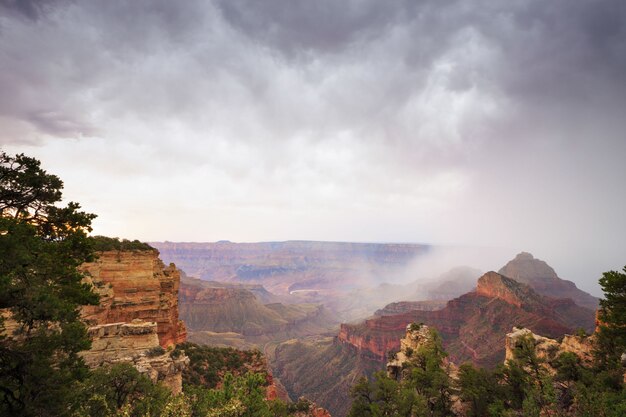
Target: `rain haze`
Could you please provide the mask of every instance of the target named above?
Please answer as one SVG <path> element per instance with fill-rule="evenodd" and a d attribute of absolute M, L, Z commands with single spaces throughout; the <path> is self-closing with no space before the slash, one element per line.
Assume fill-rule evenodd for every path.
<path fill-rule="evenodd" d="M 85 210 L 96 213 L 94 233 L 150 241 L 262 241 L 295 239 L 373 242 L 414 242 L 495 249 L 507 255 L 490 267 L 476 261 L 476 266 L 495 270 L 523 249 L 550 263 L 561 277 L 575 281 L 582 288 L 599 295 L 597 281 L 602 271 L 621 268 L 626 262 L 626 4 L 623 0 L 409 1 L 242 1 L 70 1 L 0 0 L 0 144 L 3 151 L 39 157 L 45 169 L 64 179 L 66 199 L 80 202 Z"/>

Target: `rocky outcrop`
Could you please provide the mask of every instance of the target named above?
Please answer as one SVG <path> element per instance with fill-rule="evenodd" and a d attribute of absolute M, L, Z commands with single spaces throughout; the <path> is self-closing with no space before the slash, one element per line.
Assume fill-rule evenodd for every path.
<path fill-rule="evenodd" d="M 476 290 L 448 302 L 444 309 L 433 311 L 424 311 L 416 310 L 396 315 L 375 317 L 358 324 L 342 324 L 338 340 L 364 355 L 384 362 L 389 351 L 397 350 L 407 325 L 413 322 L 421 322 L 437 329 L 441 336 L 452 361 L 456 363 L 470 361 L 480 366 L 493 366 L 502 361 L 505 355 L 504 340 L 506 332 L 514 326 L 523 326 L 555 338 L 573 332 L 574 328 L 582 327 L 589 331 L 594 329 L 594 313 L 571 303 L 562 303 L 540 296 L 529 287 L 494 272 L 490 272 L 479 278 Z"/>
<path fill-rule="evenodd" d="M 520 285 L 514 280 L 500 274 L 491 271 L 479 278 L 475 293 L 482 296 L 501 299 L 510 304 L 519 307 L 525 306 L 532 307 L 543 307 L 541 304 L 541 297 L 527 285 Z"/>
<path fill-rule="evenodd" d="M 400 379 L 402 372 L 413 353 L 417 351 L 422 347 L 433 341 L 431 331 L 429 327 L 425 325 L 419 325 L 412 323 L 407 325 L 405 337 L 400 340 L 400 349 L 387 363 L 387 372 L 389 376 L 395 379 Z"/>
<path fill-rule="evenodd" d="M 170 353 L 160 346 L 157 330 L 157 324 L 153 322 L 146 322 L 136 319 L 129 323 L 112 323 L 93 326 L 89 328 L 89 334 L 92 340 L 92 348 L 88 351 L 80 353 L 88 366 L 94 367 L 119 363 L 130 363 L 143 374 L 149 377 L 152 382 L 161 382 L 175 394 L 182 392 L 182 370 L 189 364 L 189 359 L 184 355 L 174 358 Z"/>
<path fill-rule="evenodd" d="M 422 348 L 434 342 L 432 330 L 427 325 L 412 323 L 406 326 L 406 330 L 405 337 L 400 342 L 400 350 L 391 357 L 387 363 L 387 375 L 395 379 L 399 380 L 403 378 L 403 371 L 409 368 L 411 363 L 411 358 Z M 441 365 L 448 375 L 456 379 L 458 374 L 458 368 L 445 357 Z"/>
<path fill-rule="evenodd" d="M 565 335 L 560 343 L 556 340 L 535 334 L 530 329 L 513 327 L 513 331 L 506 335 L 505 352 L 505 363 L 514 359 L 514 351 L 522 339 L 529 338 L 533 342 L 535 352 L 538 358 L 542 360 L 545 368 L 553 374 L 557 371 L 550 365 L 561 353 L 568 352 L 574 353 L 580 358 L 582 363 L 586 365 L 591 365 L 593 360 L 593 350 L 594 336 L 585 336 Z"/>
<path fill-rule="evenodd" d="M 577 288 L 573 282 L 559 278 L 554 269 L 545 262 L 541 260 L 534 258 L 532 254 L 526 252 L 522 252 L 504 266 L 498 272 L 503 275 L 530 286 L 541 295 L 561 299 L 571 298 L 578 305 L 594 311 L 598 308 L 599 299 Z"/>
<path fill-rule="evenodd" d="M 184 341 L 186 337 L 185 326 L 178 316 L 178 294 L 180 282 L 180 273 L 172 263 L 167 268 L 159 258 L 159 253 L 155 250 L 143 250 L 141 251 L 116 251 L 100 252 L 96 261 L 82 265 L 81 270 L 86 274 L 85 281 L 92 284 L 101 299 L 99 306 L 84 306 L 81 311 L 83 319 L 89 326 L 89 333 L 92 339 L 92 348 L 80 354 L 91 367 L 122 362 L 130 363 L 154 382 L 162 382 L 174 393 L 180 393 L 182 389 L 182 370 L 189 361 L 184 354 L 174 358 L 170 352 L 175 345 Z"/>
<path fill-rule="evenodd" d="M 186 333 L 185 326 L 178 318 L 178 294 L 180 282 L 180 274 L 175 265 L 165 266 L 159 257 L 158 251 L 115 251 L 99 252 L 97 261 L 81 265 L 81 270 L 87 274 L 86 281 L 92 284 L 101 297 L 100 306 L 87 306 L 82 309 L 82 315 L 85 321 L 91 325 L 125 322 L 130 322 L 135 319 L 156 322 L 159 342 L 162 347 L 172 346 L 185 340 Z"/>

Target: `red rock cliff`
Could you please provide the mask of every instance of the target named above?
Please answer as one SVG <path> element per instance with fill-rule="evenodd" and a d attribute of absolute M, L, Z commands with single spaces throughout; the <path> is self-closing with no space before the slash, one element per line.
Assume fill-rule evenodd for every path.
<path fill-rule="evenodd" d="M 87 281 L 92 283 L 101 297 L 101 304 L 97 306 L 88 306 L 83 308 L 83 316 L 89 325 L 99 325 L 124 322 L 132 322 L 135 318 L 150 322 L 156 322 L 159 344 L 164 348 L 185 341 L 187 331 L 178 316 L 178 292 L 180 284 L 180 273 L 172 263 L 166 267 L 159 258 L 158 250 L 153 251 L 113 251 L 101 252 L 96 262 L 84 264 L 81 269 L 88 274 Z"/>

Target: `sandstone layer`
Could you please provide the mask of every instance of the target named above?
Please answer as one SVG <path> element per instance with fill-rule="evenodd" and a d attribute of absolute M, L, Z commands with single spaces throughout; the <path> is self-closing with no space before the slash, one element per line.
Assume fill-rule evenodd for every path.
<path fill-rule="evenodd" d="M 153 322 L 146 322 L 136 319 L 129 323 L 112 323 L 89 327 L 89 334 L 92 340 L 92 348 L 88 351 L 80 353 L 88 366 L 94 367 L 119 363 L 128 363 L 132 365 L 141 373 L 149 377 L 152 382 L 161 382 L 175 394 L 182 392 L 182 370 L 187 366 L 189 359 L 184 355 L 174 358 L 171 354 L 160 346 L 157 330 L 157 324 Z"/>
<path fill-rule="evenodd" d="M 97 261 L 82 265 L 81 269 L 87 274 L 86 281 L 92 283 L 101 298 L 100 306 L 87 306 L 82 309 L 82 316 L 88 324 L 97 325 L 110 323 L 129 322 L 135 319 L 156 322 L 159 341 L 162 347 L 168 347 L 185 340 L 185 328 L 178 316 L 178 294 L 180 283 L 180 273 L 174 264 L 165 266 L 159 257 L 158 251 L 115 251 L 99 252 Z"/>

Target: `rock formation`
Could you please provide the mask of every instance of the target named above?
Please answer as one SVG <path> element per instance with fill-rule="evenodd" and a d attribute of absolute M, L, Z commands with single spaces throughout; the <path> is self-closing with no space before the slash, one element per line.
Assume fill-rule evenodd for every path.
<path fill-rule="evenodd" d="M 593 350 L 594 336 L 585 336 L 565 335 L 560 343 L 556 340 L 535 334 L 530 329 L 513 327 L 513 331 L 506 335 L 505 352 L 505 363 L 513 359 L 515 347 L 517 346 L 522 338 L 529 338 L 533 341 L 535 352 L 538 358 L 544 360 L 543 365 L 551 374 L 555 374 L 556 370 L 550 365 L 561 353 L 568 352 L 574 353 L 580 358 L 582 363 L 586 365 L 591 365 L 593 360 Z"/>
<path fill-rule="evenodd" d="M 578 305 L 594 311 L 598 308 L 599 299 L 577 288 L 573 282 L 559 278 L 554 269 L 545 262 L 541 260 L 534 258 L 532 254 L 526 252 L 522 252 L 498 271 L 503 275 L 530 286 L 539 294 L 550 297 L 563 299 L 567 298 L 571 299 Z"/>
<path fill-rule="evenodd" d="M 178 293 L 180 282 L 180 274 L 174 265 L 164 266 L 156 250 L 145 251 L 115 251 L 99 252 L 97 261 L 80 266 L 86 274 L 85 281 L 91 283 L 101 298 L 100 306 L 83 306 L 82 317 L 89 326 L 89 333 L 92 339 L 92 349 L 81 353 L 87 364 L 93 366 L 123 362 L 130 363 L 154 382 L 161 381 L 175 393 L 181 392 L 182 388 L 181 370 L 186 366 L 188 359 L 183 355 L 174 359 L 170 353 L 171 349 L 186 339 L 186 330 L 183 323 L 178 319 Z"/>
<path fill-rule="evenodd" d="M 82 265 L 81 269 L 87 274 L 86 281 L 92 283 L 102 300 L 99 306 L 85 306 L 81 314 L 88 324 L 101 324 L 127 322 L 137 319 L 156 322 L 159 342 L 163 348 L 185 341 L 185 324 L 178 319 L 178 294 L 180 282 L 180 274 L 175 265 L 165 266 L 159 257 L 158 251 L 115 251 L 99 252 L 97 261 Z"/>
<path fill-rule="evenodd" d="M 182 370 L 187 366 L 189 359 L 184 355 L 175 358 L 167 351 L 160 346 L 157 330 L 157 324 L 153 322 L 146 322 L 136 319 L 129 323 L 113 323 L 93 326 L 89 328 L 89 334 L 92 339 L 92 348 L 88 351 L 80 353 L 88 366 L 93 367 L 117 363 L 130 363 L 141 373 L 149 377 L 152 382 L 161 382 L 175 394 L 182 392 Z"/>
<path fill-rule="evenodd" d="M 406 333 L 404 338 L 400 340 L 400 349 L 387 363 L 387 372 L 389 376 L 395 379 L 399 379 L 401 376 L 402 370 L 406 368 L 406 365 L 412 353 L 418 351 L 420 348 L 428 343 L 432 342 L 432 337 L 430 328 L 425 325 L 418 325 L 414 323 L 406 325 Z"/>
<path fill-rule="evenodd" d="M 448 302 L 444 309 L 433 311 L 424 311 L 416 310 L 396 315 L 375 317 L 358 324 L 342 324 L 338 338 L 342 342 L 361 354 L 378 360 L 382 362 L 386 360 L 387 351 L 398 350 L 407 325 L 413 322 L 422 322 L 437 329 L 441 335 L 446 349 L 455 363 L 470 361 L 481 366 L 493 366 L 503 360 L 505 352 L 504 339 L 506 332 L 515 325 L 521 325 L 552 337 L 558 337 L 573 331 L 576 327 L 582 327 L 589 331 L 593 330 L 595 321 L 593 312 L 566 301 L 550 299 L 539 295 L 528 286 L 493 272 L 489 272 L 481 277 L 478 281 L 476 290 Z"/>

